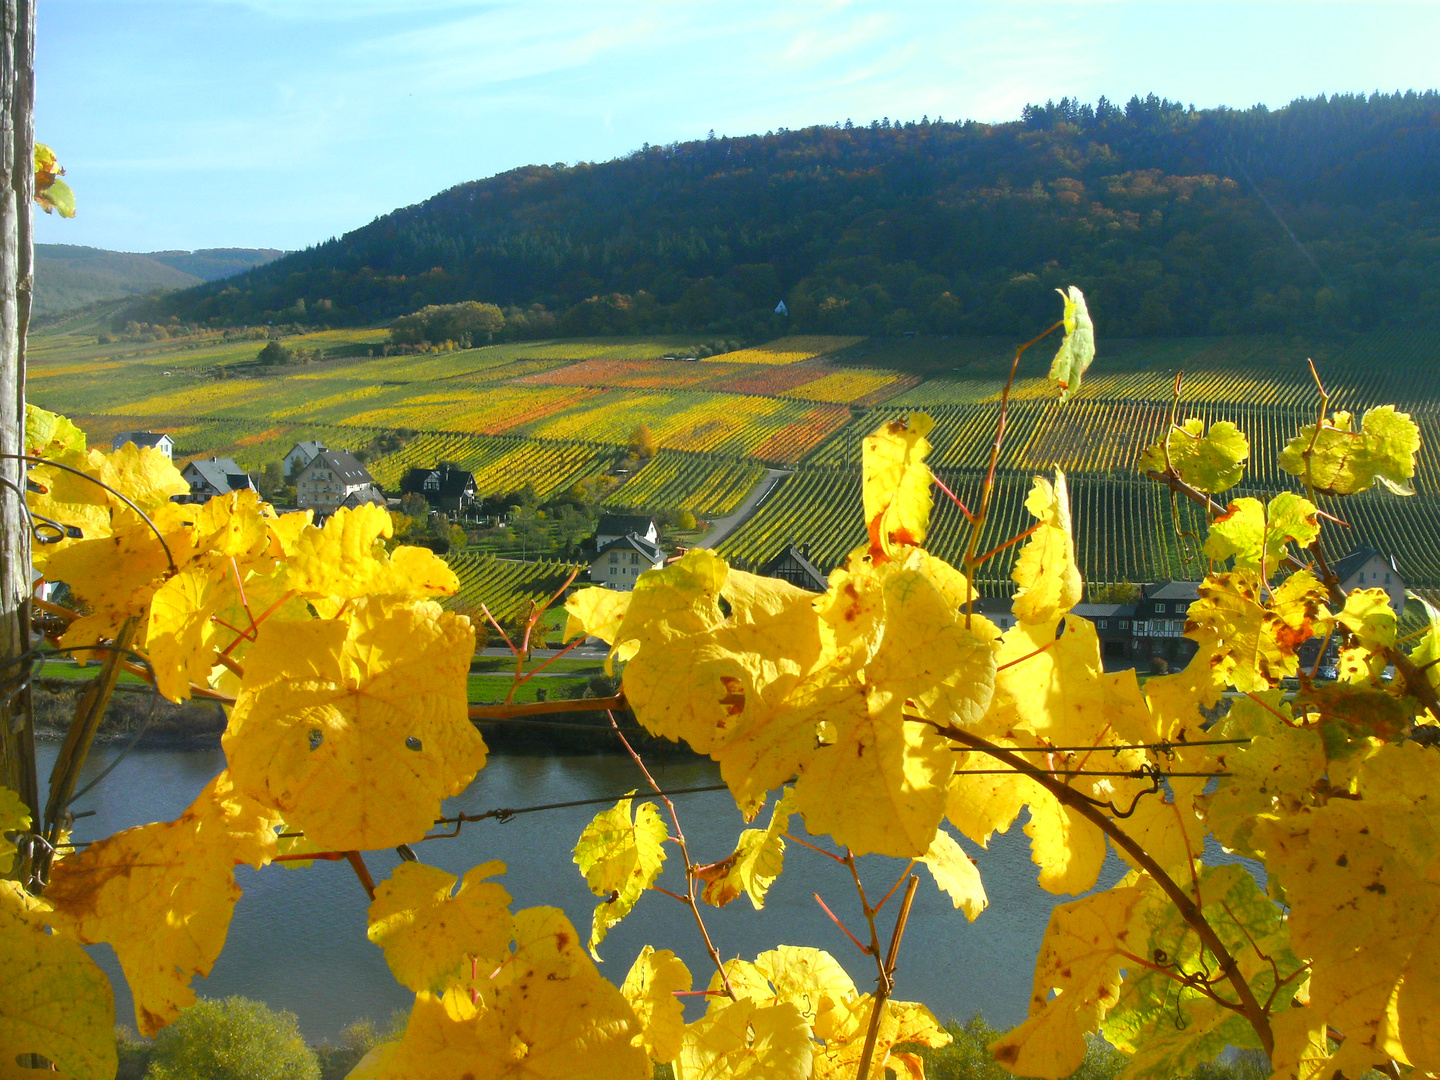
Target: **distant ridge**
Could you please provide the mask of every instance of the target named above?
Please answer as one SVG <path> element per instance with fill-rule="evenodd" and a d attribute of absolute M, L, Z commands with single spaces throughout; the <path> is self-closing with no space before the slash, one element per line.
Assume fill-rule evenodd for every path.
<path fill-rule="evenodd" d="M 1020 120 L 1002 124 L 915 121 L 826 126 L 644 148 L 612 162 L 530 166 L 458 186 L 329 241 L 225 281 L 170 295 L 149 316 L 226 324 L 278 321 L 363 324 L 384 321 L 429 305 L 480 299 L 508 307 L 506 334 L 521 337 L 638 333 L 1011 334 L 1050 323 L 1058 309 L 1054 288 L 1074 284 L 1084 289 L 1105 335 L 1348 334 L 1406 320 L 1440 305 L 1440 92 L 1302 98 L 1281 109 L 1196 109 L 1152 95 L 1125 103 L 1062 101 L 1026 107 Z"/>
<path fill-rule="evenodd" d="M 84 246 L 57 244 L 35 245 L 36 266 L 36 286 L 33 310 L 36 315 L 56 315 L 98 302 L 140 294 L 179 289 L 228 277 L 268 262 L 284 254 L 281 250 L 228 248 L 142 253 L 118 252 Z"/>

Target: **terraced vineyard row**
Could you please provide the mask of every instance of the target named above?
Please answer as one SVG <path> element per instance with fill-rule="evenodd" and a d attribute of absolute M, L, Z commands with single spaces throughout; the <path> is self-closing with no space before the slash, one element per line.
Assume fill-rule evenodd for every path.
<path fill-rule="evenodd" d="M 629 480 L 606 499 L 607 505 L 638 510 L 665 508 L 690 511 L 704 517 L 719 517 L 733 512 L 764 475 L 763 467 L 753 462 L 661 450 Z"/>
<path fill-rule="evenodd" d="M 376 461 L 370 470 L 379 484 L 392 491 L 409 467 L 430 468 L 442 461 L 450 461 L 475 474 L 478 497 L 510 494 L 530 484 L 542 500 L 580 481 L 607 471 L 614 457 L 610 454 L 587 445 L 444 434 L 427 434 L 416 437 L 401 450 Z"/>
<path fill-rule="evenodd" d="M 527 615 L 529 603 L 543 601 L 558 591 L 577 564 L 554 561 L 531 562 L 505 559 L 489 554 L 463 554 L 447 561 L 460 580 L 459 595 L 449 604 L 478 611 L 483 603 L 500 622 Z"/>

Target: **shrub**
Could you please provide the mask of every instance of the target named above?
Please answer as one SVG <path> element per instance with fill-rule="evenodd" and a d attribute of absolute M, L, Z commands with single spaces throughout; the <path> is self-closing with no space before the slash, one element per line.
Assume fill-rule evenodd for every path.
<path fill-rule="evenodd" d="M 316 1054 L 305 1045 L 294 1013 L 272 1010 L 263 1003 L 240 997 L 232 997 L 219 1001 L 203 999 L 181 1013 L 180 1017 L 157 1036 L 146 1080 L 320 1080 L 320 1070 Z"/>

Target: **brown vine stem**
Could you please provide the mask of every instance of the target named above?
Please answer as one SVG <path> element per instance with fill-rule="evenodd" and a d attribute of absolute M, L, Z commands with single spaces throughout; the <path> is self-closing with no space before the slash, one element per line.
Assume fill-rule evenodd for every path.
<path fill-rule="evenodd" d="M 374 902 L 376 889 L 375 883 L 359 851 L 352 850 L 344 852 L 344 856 L 351 866 L 370 900 Z"/>
<path fill-rule="evenodd" d="M 706 949 L 720 976 L 725 995 L 733 1001 L 736 997 L 723 961 L 703 920 L 696 895 L 697 874 L 688 850 L 688 846 L 673 802 L 656 781 L 639 755 L 621 731 L 613 713 L 607 710 L 612 728 L 656 795 L 665 803 L 675 830 L 675 839 L 683 859 L 686 882 L 686 894 L 678 898 L 689 907 L 705 945 Z"/>
<path fill-rule="evenodd" d="M 99 674 L 77 701 L 75 713 L 51 773 L 49 794 L 44 815 L 44 843 L 35 855 L 32 873 L 34 882 L 42 886 L 47 883 L 55 845 L 60 843 L 66 809 L 122 669 L 124 655 L 131 648 L 139 620 L 132 616 L 121 625 L 114 641 L 115 647 L 106 658 Z"/>
<path fill-rule="evenodd" d="M 628 708 L 624 694 L 619 694 L 611 697 L 552 701 L 494 706 L 478 705 L 469 705 L 468 714 L 471 719 L 503 719 L 566 712 L 585 712 L 621 710 Z"/>
<path fill-rule="evenodd" d="M 1221 1000 L 1223 1004 L 1242 1013 L 1259 1037 L 1267 1055 L 1274 1053 L 1274 1039 L 1267 1013 L 1240 970 L 1237 962 L 1188 892 L 1164 870 L 1145 849 L 1116 823 L 1069 786 L 1038 770 L 1017 755 L 957 726 L 929 721 L 941 735 L 995 758 L 1027 774 L 1064 805 L 1084 817 L 1108 836 L 1154 879 L 1219 963 L 1220 969 L 1237 994 L 1239 1005 Z"/>
<path fill-rule="evenodd" d="M 1400 648 L 1393 646 L 1384 650 L 1387 661 L 1392 664 L 1405 684 L 1408 694 L 1416 699 L 1436 718 L 1440 720 L 1440 696 L 1423 673 Z M 1326 562 L 1317 542 L 1308 548 L 1316 558 L 1315 568 L 1288 554 L 1281 561 L 1281 565 L 1292 570 L 1313 570 L 1318 567 L 1321 574 L 1320 579 L 1327 589 L 1333 606 L 1343 608 L 1346 598 L 1335 575 Z M 1208 495 L 1195 489 L 1177 476 L 1146 470 L 1148 476 L 1209 510 L 1218 506 Z"/>
<path fill-rule="evenodd" d="M 898 953 L 919 880 L 917 875 L 911 874 L 908 879 L 907 886 L 885 959 L 881 961 L 877 958 L 883 978 L 875 998 L 867 1031 L 866 1039 L 857 1071 L 857 1080 L 866 1080 L 870 1075 L 872 1062 L 885 1007 L 894 985 L 894 973 L 898 959 Z"/>

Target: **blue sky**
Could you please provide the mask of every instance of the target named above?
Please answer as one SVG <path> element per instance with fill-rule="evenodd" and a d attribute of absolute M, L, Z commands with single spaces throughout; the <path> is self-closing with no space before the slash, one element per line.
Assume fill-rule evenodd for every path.
<path fill-rule="evenodd" d="M 225 246 L 297 248 L 329 238 L 453 185 L 528 163 L 612 159 L 642 145 L 854 118 L 1014 120 L 1024 102 L 1071 96 L 1119 100 L 1152 92 L 1197 105 L 1281 105 L 1299 95 L 1431 87 L 1439 83 L 1440 3 L 1250 2 L 1078 0 L 988 2 L 903 0 L 745 0 L 606 3 L 601 0 L 39 0 L 37 136 L 57 150 L 79 201 L 77 220 L 41 219 L 36 239 L 136 251 Z"/>

